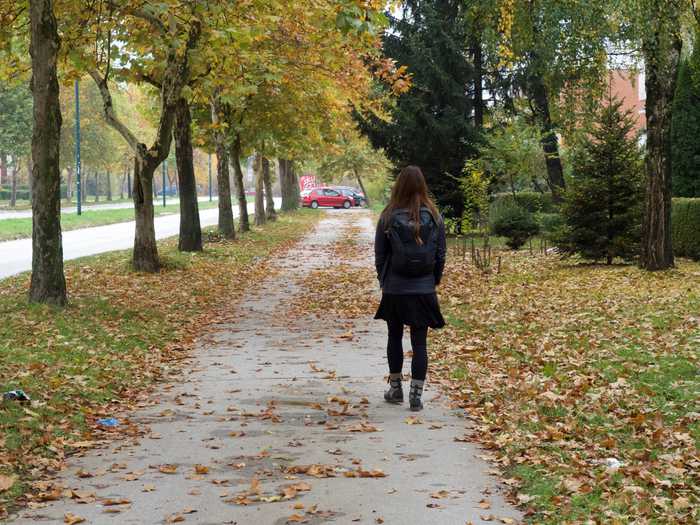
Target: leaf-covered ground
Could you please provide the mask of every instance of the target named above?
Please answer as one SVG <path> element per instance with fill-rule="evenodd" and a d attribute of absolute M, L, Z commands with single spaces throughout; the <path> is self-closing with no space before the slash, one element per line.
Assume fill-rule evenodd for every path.
<path fill-rule="evenodd" d="M 572 263 L 524 252 L 503 255 L 502 273 L 485 275 L 460 257 L 451 257 L 440 294 L 449 327 L 432 335 L 431 380 L 439 380 L 476 422 L 472 438 L 485 446 L 489 458 L 500 466 L 532 523 L 698 523 L 700 517 L 700 264 L 680 260 L 676 270 L 651 274 L 630 266 L 605 267 Z"/>
<path fill-rule="evenodd" d="M 134 274 L 129 267 L 129 252 L 117 252 L 75 261 L 67 265 L 66 271 L 71 303 L 65 310 L 26 305 L 27 275 L 2 281 L 0 295 L 0 391 L 22 388 L 33 398 L 30 406 L 14 402 L 2 402 L 0 409 L 0 519 L 8 506 L 21 500 L 30 483 L 62 468 L 65 456 L 89 439 L 94 439 L 94 421 L 100 417 L 111 416 L 138 403 L 149 384 L 167 377 L 187 354 L 196 335 L 206 324 L 219 322 L 231 316 L 231 306 L 252 282 L 271 271 L 264 260 L 272 253 L 284 248 L 307 232 L 318 216 L 314 211 L 283 215 L 275 222 L 232 242 L 220 241 L 211 231 L 203 254 L 184 254 L 177 252 L 177 241 L 172 239 L 160 243 L 159 250 L 167 266 L 157 275 Z"/>

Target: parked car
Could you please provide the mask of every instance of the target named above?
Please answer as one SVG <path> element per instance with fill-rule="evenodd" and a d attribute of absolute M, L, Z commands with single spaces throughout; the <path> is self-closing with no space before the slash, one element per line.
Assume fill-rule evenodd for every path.
<path fill-rule="evenodd" d="M 359 206 L 366 203 L 366 198 L 363 192 L 354 187 L 348 186 L 331 186 L 332 188 L 340 191 L 341 190 L 352 193 L 353 197 L 356 202 L 355 205 Z"/>
<path fill-rule="evenodd" d="M 306 192 L 302 192 L 301 197 L 301 205 L 304 207 L 318 208 L 319 207 L 332 207 L 337 208 L 341 207 L 348 209 L 352 207 L 353 203 L 352 198 L 342 194 L 336 189 L 325 187 L 311 189 L 308 194 L 303 194 Z"/>
<path fill-rule="evenodd" d="M 165 191 L 166 196 L 171 197 L 177 196 L 177 188 L 174 186 L 169 186 Z M 158 197 L 162 197 L 163 195 L 163 191 L 162 189 L 156 193 Z"/>
<path fill-rule="evenodd" d="M 354 206 L 361 206 L 364 202 L 366 200 L 364 194 L 363 194 L 355 189 L 350 187 L 336 186 L 331 187 L 344 195 L 352 199 Z"/>

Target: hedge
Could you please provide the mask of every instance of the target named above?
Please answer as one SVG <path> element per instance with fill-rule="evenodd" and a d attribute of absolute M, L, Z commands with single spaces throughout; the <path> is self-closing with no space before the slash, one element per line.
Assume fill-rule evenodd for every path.
<path fill-rule="evenodd" d="M 671 222 L 674 254 L 678 256 L 691 258 L 696 260 L 700 260 L 700 198 L 677 198 L 673 200 Z"/>
<path fill-rule="evenodd" d="M 551 193 L 543 193 L 532 191 L 520 191 L 515 194 L 515 200 L 519 206 L 531 213 L 552 213 L 557 211 L 553 201 Z M 512 202 L 514 199 L 513 193 L 498 193 L 493 196 L 492 205 L 498 206 L 505 202 Z"/>
<path fill-rule="evenodd" d="M 25 185 L 18 185 L 16 191 L 16 200 L 30 200 L 31 189 Z M 7 186 L 2 186 L 0 189 L 0 200 L 11 200 L 11 187 Z M 60 188 L 61 199 L 65 199 L 67 195 L 67 186 L 63 183 Z"/>
<path fill-rule="evenodd" d="M 16 200 L 29 200 L 30 196 L 29 190 L 23 190 L 17 189 L 16 194 Z M 0 189 L 0 200 L 11 200 L 11 196 L 12 194 L 11 190 L 7 189 Z"/>

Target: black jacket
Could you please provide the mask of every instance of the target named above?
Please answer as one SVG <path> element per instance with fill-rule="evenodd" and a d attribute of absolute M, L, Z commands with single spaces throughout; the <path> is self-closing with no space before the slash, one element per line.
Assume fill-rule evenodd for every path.
<path fill-rule="evenodd" d="M 444 221 L 439 216 L 437 220 L 438 228 L 438 237 L 435 268 L 433 274 L 415 278 L 410 278 L 399 275 L 392 271 L 390 262 L 391 246 L 389 239 L 386 233 L 386 226 L 380 218 L 378 222 L 375 237 L 375 266 L 383 293 L 388 294 L 400 294 L 411 295 L 430 294 L 435 292 L 435 286 L 440 284 L 444 268 L 446 256 L 446 237 Z M 427 208 L 421 208 L 420 218 L 422 225 L 434 220 Z"/>

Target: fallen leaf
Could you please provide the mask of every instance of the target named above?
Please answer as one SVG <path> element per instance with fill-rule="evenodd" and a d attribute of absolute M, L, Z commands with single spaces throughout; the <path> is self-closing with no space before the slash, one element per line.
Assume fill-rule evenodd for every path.
<path fill-rule="evenodd" d="M 101 501 L 102 505 L 108 507 L 110 506 L 127 505 L 131 503 L 131 501 L 125 498 L 119 498 L 111 499 L 113 498 L 109 498 Z"/>
<path fill-rule="evenodd" d="M 0 474 L 0 493 L 9 490 L 14 484 L 17 476 L 9 476 Z"/>
<path fill-rule="evenodd" d="M 352 432 L 376 432 L 380 431 L 380 429 L 364 421 L 347 427 L 347 431 Z"/>
<path fill-rule="evenodd" d="M 86 520 L 82 517 L 74 514 L 70 512 L 66 512 L 64 515 L 64 523 L 68 524 L 69 525 L 73 525 L 81 523 L 84 523 Z"/>

